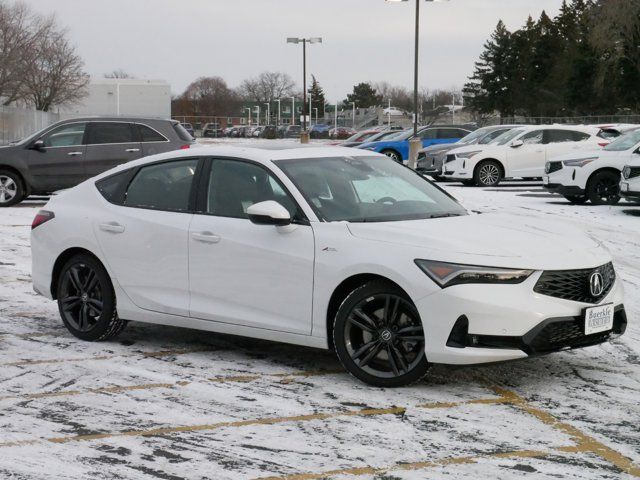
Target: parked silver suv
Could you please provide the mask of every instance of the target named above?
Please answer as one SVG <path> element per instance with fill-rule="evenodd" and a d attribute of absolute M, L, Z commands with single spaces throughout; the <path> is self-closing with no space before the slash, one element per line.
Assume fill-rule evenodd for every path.
<path fill-rule="evenodd" d="M 5 147 L 0 147 L 0 207 L 7 207 L 18 203 L 28 196 L 34 194 L 46 194 L 59 190 L 72 187 L 87 179 L 123 163 L 157 153 L 188 148 L 194 143 L 193 137 L 176 121 L 160 119 L 91 117 L 71 119 L 59 122 L 44 129 L 23 140 Z"/>

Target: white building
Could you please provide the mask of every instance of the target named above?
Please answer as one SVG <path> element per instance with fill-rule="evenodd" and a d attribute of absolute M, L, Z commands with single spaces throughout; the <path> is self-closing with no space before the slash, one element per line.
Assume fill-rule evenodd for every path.
<path fill-rule="evenodd" d="M 88 95 L 78 103 L 60 108 L 60 118 L 64 119 L 73 117 L 102 115 L 103 116 L 134 116 L 171 118 L 171 88 L 167 82 L 159 80 L 123 79 L 101 79 L 92 78 L 88 86 Z"/>

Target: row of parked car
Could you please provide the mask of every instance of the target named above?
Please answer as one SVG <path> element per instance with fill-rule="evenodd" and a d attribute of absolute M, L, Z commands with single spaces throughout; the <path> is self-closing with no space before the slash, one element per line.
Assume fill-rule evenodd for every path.
<path fill-rule="evenodd" d="M 616 204 L 622 196 L 632 197 L 637 194 L 636 178 L 640 176 L 636 163 L 640 162 L 640 125 L 588 125 L 496 125 L 477 129 L 471 125 L 430 126 L 421 128 L 417 133 L 423 145 L 418 158 L 417 170 L 435 180 L 460 181 L 464 184 L 491 187 L 509 178 L 543 179 L 547 190 L 563 195 L 571 203 Z M 382 153 L 399 162 L 406 162 L 413 130 L 397 133 L 386 131 L 361 131 L 341 145 L 354 147 Z"/>

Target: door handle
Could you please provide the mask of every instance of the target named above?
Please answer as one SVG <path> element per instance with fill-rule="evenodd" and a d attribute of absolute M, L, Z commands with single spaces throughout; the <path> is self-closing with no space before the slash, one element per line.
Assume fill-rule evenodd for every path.
<path fill-rule="evenodd" d="M 68 156 L 78 156 L 83 155 L 83 152 L 79 152 L 78 151 L 74 152 L 70 152 L 69 151 Z"/>
<path fill-rule="evenodd" d="M 213 244 L 221 242 L 221 237 L 211 232 L 205 231 L 206 232 L 192 233 L 192 238 L 196 241 L 204 243 L 208 243 Z"/>
<path fill-rule="evenodd" d="M 125 231 L 125 227 L 115 222 L 111 222 L 107 223 L 104 223 L 99 225 L 100 230 L 111 233 L 119 234 L 124 232 Z"/>
<path fill-rule="evenodd" d="M 141 150 L 138 148 L 128 148 L 130 149 L 126 149 L 125 152 L 130 153 L 134 152 L 138 152 Z"/>

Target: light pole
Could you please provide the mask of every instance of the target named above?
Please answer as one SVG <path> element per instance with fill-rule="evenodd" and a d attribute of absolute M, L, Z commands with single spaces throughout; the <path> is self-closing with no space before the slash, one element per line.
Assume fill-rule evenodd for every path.
<path fill-rule="evenodd" d="M 352 128 L 355 129 L 356 115 L 356 104 L 355 102 L 351 102 L 352 106 Z"/>
<path fill-rule="evenodd" d="M 422 148 L 422 141 L 417 137 L 418 132 L 419 88 L 418 84 L 419 80 L 419 44 L 420 32 L 419 28 L 420 24 L 420 0 L 415 0 L 416 5 L 415 18 L 415 37 L 414 74 L 414 129 L 413 136 L 410 141 L 409 158 L 409 167 L 415 169 L 417 162 L 418 151 Z M 387 2 L 396 3 L 410 1 L 408 0 L 386 0 Z M 429 2 L 444 1 L 449 1 L 447 0 L 424 0 Z"/>
<path fill-rule="evenodd" d="M 292 101 L 292 105 L 291 120 L 291 125 L 296 125 L 295 114 L 296 116 L 295 107 L 295 96 L 293 96 L 291 97 Z"/>
<path fill-rule="evenodd" d="M 307 131 L 306 112 L 306 93 L 307 95 L 306 86 L 306 43 L 314 44 L 317 43 L 322 43 L 322 37 L 302 38 L 289 37 L 287 39 L 287 43 L 297 44 L 302 43 L 303 45 L 303 103 L 302 112 L 303 120 L 301 136 L 301 143 L 308 143 L 309 139 L 309 132 Z"/>
<path fill-rule="evenodd" d="M 317 126 L 318 122 L 318 110 L 320 109 L 316 108 L 313 108 L 313 109 L 315 112 L 315 123 Z"/>
<path fill-rule="evenodd" d="M 259 128 L 260 124 L 260 105 L 256 105 L 257 113 L 257 117 L 256 115 L 257 121 L 257 125 Z"/>
<path fill-rule="evenodd" d="M 252 116 L 252 109 L 248 107 L 246 107 L 242 110 L 247 110 L 249 114 L 248 117 L 248 124 L 249 128 L 251 126 Z"/>
<path fill-rule="evenodd" d="M 338 104 L 336 101 L 334 112 L 334 126 L 337 130 L 338 124 Z"/>
<path fill-rule="evenodd" d="M 266 125 L 269 125 L 270 123 L 271 118 L 270 117 L 270 103 L 265 103 L 266 107 L 267 105 L 267 110 Z"/>

